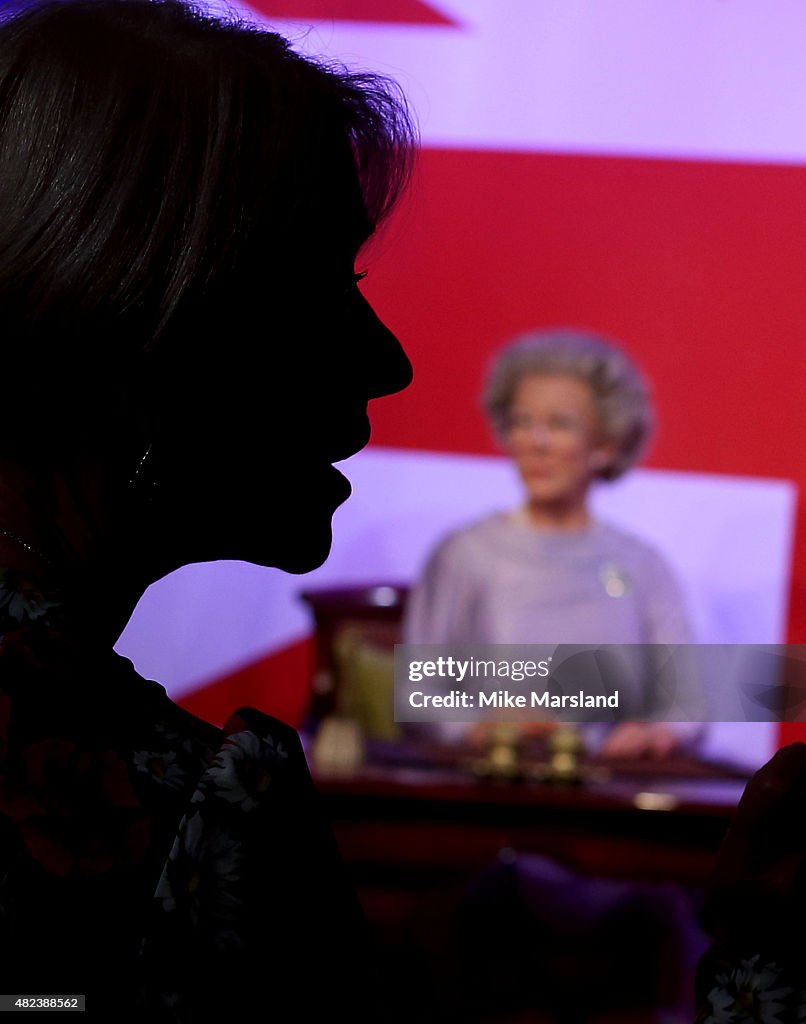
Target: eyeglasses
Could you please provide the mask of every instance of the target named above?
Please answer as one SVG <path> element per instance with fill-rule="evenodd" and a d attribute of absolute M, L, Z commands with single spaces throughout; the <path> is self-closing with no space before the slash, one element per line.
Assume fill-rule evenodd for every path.
<path fill-rule="evenodd" d="M 533 441 L 539 443 L 547 443 L 560 444 L 575 441 L 589 433 L 590 428 L 587 422 L 571 414 L 554 414 L 545 419 L 536 419 L 527 414 L 514 411 L 507 414 L 503 422 L 504 436 L 511 442 Z"/>

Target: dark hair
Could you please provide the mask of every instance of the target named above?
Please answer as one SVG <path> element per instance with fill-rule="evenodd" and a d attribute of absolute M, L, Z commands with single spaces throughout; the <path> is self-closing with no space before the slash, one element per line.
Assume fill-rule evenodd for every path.
<path fill-rule="evenodd" d="M 386 216 L 409 176 L 414 132 L 402 97 L 388 80 L 317 63 L 293 52 L 282 37 L 249 24 L 214 19 L 176 0 L 37 0 L 5 15 L 0 23 L 0 355 L 6 387 L 5 411 L 26 419 L 26 409 L 59 409 L 67 417 L 83 401 L 81 381 L 91 372 L 110 382 L 138 371 L 136 357 L 167 349 L 221 319 L 223 309 L 260 288 L 264 303 L 280 297 L 285 264 L 316 256 L 305 248 L 311 226 L 328 215 L 327 180 L 338 160 L 352 159 L 371 227 Z"/>

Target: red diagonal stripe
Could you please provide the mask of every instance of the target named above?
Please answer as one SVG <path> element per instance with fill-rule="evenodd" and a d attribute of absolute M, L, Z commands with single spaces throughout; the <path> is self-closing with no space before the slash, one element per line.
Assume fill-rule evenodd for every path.
<path fill-rule="evenodd" d="M 290 645 L 215 679 L 178 699 L 178 703 L 187 710 L 201 718 L 219 726 L 240 706 L 248 705 L 280 719 L 297 728 L 302 724 L 308 705 L 315 653 L 312 639 L 306 639 Z"/>
<path fill-rule="evenodd" d="M 365 22 L 439 25 L 454 25 L 458 24 L 421 0 L 250 0 L 251 7 L 268 18 L 306 21 L 325 20 L 359 21 Z"/>

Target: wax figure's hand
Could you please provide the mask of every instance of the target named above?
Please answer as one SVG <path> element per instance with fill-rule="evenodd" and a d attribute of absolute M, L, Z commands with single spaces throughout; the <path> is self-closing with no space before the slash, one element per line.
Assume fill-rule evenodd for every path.
<path fill-rule="evenodd" d="M 602 748 L 602 756 L 612 758 L 646 758 L 664 759 L 674 753 L 680 745 L 680 739 L 673 729 L 663 723 L 620 723 L 610 732 Z"/>
<path fill-rule="evenodd" d="M 499 735 L 502 727 L 511 732 L 515 742 L 521 742 L 531 739 L 539 739 L 548 737 L 557 729 L 558 723 L 549 721 L 525 722 L 498 720 L 480 722 L 474 725 L 469 735 L 470 743 L 475 746 L 486 747 Z"/>

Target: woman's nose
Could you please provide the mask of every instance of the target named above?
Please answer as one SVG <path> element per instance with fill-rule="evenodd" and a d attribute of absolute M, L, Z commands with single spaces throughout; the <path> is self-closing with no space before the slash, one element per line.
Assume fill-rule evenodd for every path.
<path fill-rule="evenodd" d="M 531 442 L 536 446 L 542 449 L 550 446 L 552 438 L 550 429 L 545 422 L 535 421 L 530 424 L 529 429 L 528 436 Z"/>
<path fill-rule="evenodd" d="M 361 312 L 361 330 L 366 343 L 364 352 L 367 362 L 366 375 L 368 398 L 377 398 L 396 393 L 404 389 L 412 382 L 413 372 L 411 364 L 402 346 L 395 335 L 380 319 L 368 301 L 362 295 Z"/>

